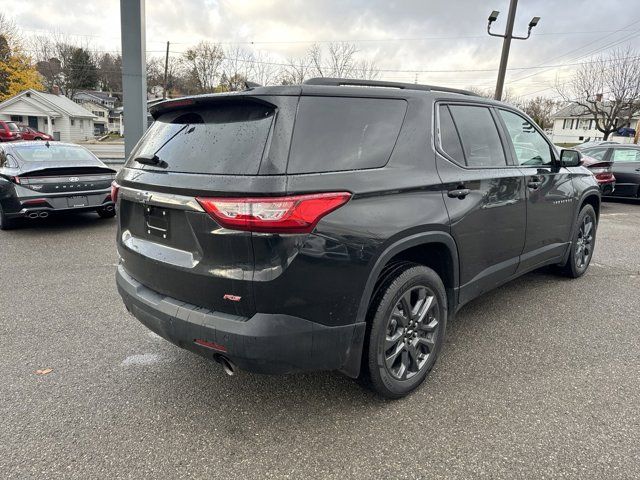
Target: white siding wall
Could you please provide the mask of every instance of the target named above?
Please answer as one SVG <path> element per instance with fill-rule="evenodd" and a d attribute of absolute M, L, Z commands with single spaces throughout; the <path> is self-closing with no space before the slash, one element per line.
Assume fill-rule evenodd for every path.
<path fill-rule="evenodd" d="M 553 128 L 552 141 L 555 143 L 580 143 L 584 141 L 588 138 L 591 140 L 601 140 L 603 137 L 603 133 L 595 129 L 595 122 L 591 121 L 588 119 L 566 119 L 558 118 L 554 120 Z M 590 124 L 592 128 L 588 128 Z"/>
<path fill-rule="evenodd" d="M 75 142 L 82 141 L 93 138 L 93 123 L 91 119 L 73 118 L 74 125 L 71 125 L 71 119 L 67 117 L 62 119 L 58 119 L 54 127 L 54 131 L 60 131 L 60 141 Z"/>

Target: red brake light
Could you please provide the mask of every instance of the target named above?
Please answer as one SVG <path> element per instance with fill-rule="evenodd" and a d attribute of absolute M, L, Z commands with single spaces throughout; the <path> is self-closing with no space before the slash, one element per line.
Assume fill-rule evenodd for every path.
<path fill-rule="evenodd" d="M 347 192 L 336 192 L 326 193 L 280 197 L 238 198 L 196 198 L 208 214 L 221 225 L 225 228 L 258 232 L 285 233 L 310 233 L 322 217 L 343 205 L 350 199 L 351 194 Z"/>
<path fill-rule="evenodd" d="M 117 202 L 117 199 L 119 190 L 119 186 L 114 180 L 111 185 L 110 197 L 113 202 Z"/>

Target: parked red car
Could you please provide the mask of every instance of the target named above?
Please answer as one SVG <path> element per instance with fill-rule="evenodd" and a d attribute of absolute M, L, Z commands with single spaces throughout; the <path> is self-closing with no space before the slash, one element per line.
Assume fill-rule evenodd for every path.
<path fill-rule="evenodd" d="M 53 136 L 46 134 L 26 125 L 19 124 L 18 127 L 22 136 L 22 140 L 47 140 L 51 141 L 54 140 Z"/>
<path fill-rule="evenodd" d="M 18 126 L 13 122 L 5 121 L 0 120 L 0 141 L 4 142 L 9 141 L 22 140 L 22 135 L 20 131 Z"/>
<path fill-rule="evenodd" d="M 616 179 L 612 171 L 612 162 L 605 161 L 584 155 L 582 157 L 582 165 L 589 169 L 593 174 L 600 187 L 602 194 L 609 195 L 615 190 L 615 185 Z"/>

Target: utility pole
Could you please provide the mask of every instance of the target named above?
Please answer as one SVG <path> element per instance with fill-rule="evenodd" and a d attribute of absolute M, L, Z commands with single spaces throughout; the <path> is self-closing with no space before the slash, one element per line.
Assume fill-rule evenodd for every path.
<path fill-rule="evenodd" d="M 167 41 L 166 49 L 165 64 L 164 74 L 163 87 L 163 99 L 167 99 L 167 81 L 168 65 L 169 49 L 170 43 L 171 42 Z"/>
<path fill-rule="evenodd" d="M 493 11 L 488 18 L 488 22 L 487 31 L 489 35 L 503 38 L 503 44 L 495 95 L 495 100 L 501 100 L 502 96 L 510 48 L 512 39 L 527 40 L 530 36 L 532 28 L 538 24 L 540 17 L 534 17 L 529 24 L 527 36 L 513 36 L 513 30 L 517 7 L 518 0 L 510 0 L 510 3 L 505 34 L 495 34 L 490 31 L 492 23 L 498 19 L 499 11 Z"/>
<path fill-rule="evenodd" d="M 123 112 L 125 143 L 125 156 L 128 157 L 134 146 L 143 135 L 147 127 L 146 69 L 145 20 L 145 0 L 120 0 L 121 28 L 123 93 L 124 110 Z"/>

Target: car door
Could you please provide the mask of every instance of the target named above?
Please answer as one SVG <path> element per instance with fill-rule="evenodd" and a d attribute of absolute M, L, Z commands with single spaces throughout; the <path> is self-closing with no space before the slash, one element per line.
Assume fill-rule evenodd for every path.
<path fill-rule="evenodd" d="M 570 241 L 577 199 L 576 200 L 570 170 L 560 166 L 551 144 L 546 137 L 532 122 L 516 111 L 500 108 L 497 111 L 507 136 L 512 154 L 525 178 L 526 190 L 526 215 L 527 219 L 526 238 L 520 261 L 518 272 L 530 270 L 535 267 L 562 258 Z"/>
<path fill-rule="evenodd" d="M 450 219 L 451 233 L 457 244 L 460 263 L 460 283 L 459 302 L 463 304 L 485 291 L 492 289 L 515 274 L 524 243 L 526 222 L 524 177 L 518 168 L 512 164 L 510 156 L 506 148 L 506 139 L 500 135 L 495 116 L 491 109 L 485 105 L 454 103 L 439 103 L 437 107 L 436 163 L 443 185 L 443 195 Z"/>
<path fill-rule="evenodd" d="M 640 197 L 640 147 L 615 147 L 611 149 L 610 159 L 613 163 L 613 173 L 616 179 L 616 186 L 613 195 L 624 197 Z"/>

